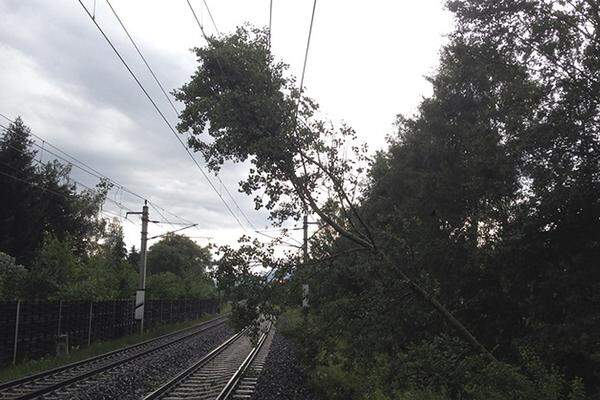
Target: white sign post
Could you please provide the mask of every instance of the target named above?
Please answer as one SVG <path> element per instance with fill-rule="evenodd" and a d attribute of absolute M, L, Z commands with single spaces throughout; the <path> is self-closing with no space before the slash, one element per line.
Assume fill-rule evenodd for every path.
<path fill-rule="evenodd" d="M 306 309 L 307 308 L 309 307 L 309 298 L 308 300 L 309 292 L 309 285 L 307 284 L 303 284 L 302 287 L 302 293 L 303 297 L 302 302 L 302 307 Z"/>

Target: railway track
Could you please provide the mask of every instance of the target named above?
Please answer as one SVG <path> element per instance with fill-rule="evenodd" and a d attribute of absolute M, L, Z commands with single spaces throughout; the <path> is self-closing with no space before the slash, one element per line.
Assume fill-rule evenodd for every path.
<path fill-rule="evenodd" d="M 197 362 L 155 391 L 144 398 L 144 400 L 169 400 L 198 399 L 209 400 L 246 399 L 251 397 L 258 379 L 257 375 L 262 368 L 271 342 L 273 331 L 269 326 L 266 332 L 262 333 L 255 347 L 245 332 L 237 333 Z"/>
<path fill-rule="evenodd" d="M 135 360 L 160 350 L 166 350 L 198 335 L 226 323 L 227 317 L 223 316 L 211 320 L 207 322 L 130 346 L 97 356 L 50 370 L 37 374 L 0 384 L 0 400 L 20 400 L 33 399 L 67 387 L 95 375 L 131 361 Z"/>

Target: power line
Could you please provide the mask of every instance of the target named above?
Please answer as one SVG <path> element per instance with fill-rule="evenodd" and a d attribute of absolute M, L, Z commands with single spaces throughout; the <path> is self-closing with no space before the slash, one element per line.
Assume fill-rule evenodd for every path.
<path fill-rule="evenodd" d="M 149 64 L 135 43 L 124 24 L 108 0 L 106 0 L 113 13 L 129 38 L 132 44 L 150 71 L 156 82 L 172 105 L 160 81 L 149 65 Z M 252 229 L 256 230 L 256 228 L 241 208 L 227 187 L 217 174 L 216 178 L 219 182 L 234 205 L 244 219 Z M 187 2 L 199 26 L 204 37 L 208 42 L 208 38 L 205 33 L 203 26 L 200 22 L 189 0 Z M 204 3 L 206 7 L 218 33 L 219 33 L 207 3 L 205 1 Z M 224 72 L 219 61 L 219 65 L 222 74 Z M 179 116 L 177 110 L 173 107 L 177 115 Z M 186 146 L 183 147 L 187 150 Z M 217 194 L 221 197 L 219 193 Z"/>
<path fill-rule="evenodd" d="M 65 162 L 70 166 L 73 166 L 99 179 L 106 179 L 112 183 L 118 188 L 139 198 L 145 201 L 144 197 L 133 192 L 116 182 L 111 178 L 99 172 L 83 162 L 63 151 L 59 148 L 45 141 L 40 137 L 30 132 L 30 134 L 69 157 L 88 167 L 92 172 L 53 152 L 45 148 L 45 150 L 59 159 Z M 176 223 L 171 222 L 159 209 L 160 207 L 152 202 L 148 201 L 148 203 L 161 217 L 164 220 L 174 228 Z M 122 203 L 107 196 L 106 200 L 114 203 L 121 209 L 125 209 L 128 211 L 133 211 Z M 72 178 L 67 178 L 71 181 L 92 191 L 98 191 Z M 183 224 L 194 224 L 174 214 L 169 213 L 183 221 Z M 33 141 L 33 145 L 44 150 L 40 145 Z M 33 161 L 41 165 L 45 165 L 42 162 L 34 159 Z M 4 118 L 14 123 L 14 122 L 4 115 L 0 114 Z M 9 145 L 13 149 L 22 153 L 19 149 Z M 0 126 L 6 130 L 9 129 L 1 124 Z M 164 208 L 163 211 L 167 212 Z"/>
<path fill-rule="evenodd" d="M 217 28 L 216 24 L 209 7 L 206 1 L 207 0 L 203 0 L 203 2 L 208 12 L 209 16 L 216 31 L 218 35 L 221 35 L 218 28 Z"/>
<path fill-rule="evenodd" d="M 71 200 L 68 196 L 63 193 L 58 192 L 44 187 L 34 182 L 24 179 L 18 177 L 4 172 L 0 170 L 0 175 L 7 177 L 20 182 L 24 183 L 41 190 L 48 193 L 61 197 L 67 200 Z M 100 213 L 108 213 L 108 211 L 104 210 L 99 210 Z M 122 217 L 114 213 L 110 213 L 116 216 Z M 115 204 L 120 205 L 120 202 Z M 82 211 L 81 209 L 77 212 Z"/>
<path fill-rule="evenodd" d="M 224 184 L 218 174 L 216 177 L 237 209 L 248 224 L 254 231 L 258 228 L 251 222 L 247 216 L 242 210 L 228 189 Z M 189 0 L 186 0 L 190 10 L 205 40 L 210 44 L 210 40 L 206 34 L 203 24 L 200 21 L 194 9 Z M 217 64 L 219 67 L 221 74 L 224 74 L 224 71 L 220 62 L 218 58 L 216 58 Z M 205 2 L 206 7 L 208 7 Z M 210 15 L 210 9 L 209 12 Z"/>
<path fill-rule="evenodd" d="M 98 193 L 97 189 L 91 188 L 91 187 L 76 180 L 68 177 L 67 182 L 73 182 L 93 192 Z M 106 199 L 111 202 L 118 206 L 119 208 L 129 210 L 127 211 L 132 211 L 132 210 L 120 202 L 107 196 Z M 8 164 L 1 162 L 0 163 L 3 165 L 11 169 L 16 172 L 20 172 L 19 170 Z M 17 148 L 11 145 L 8 145 L 10 148 L 23 154 L 23 152 Z M 31 160 L 43 166 L 44 166 L 44 162 L 35 159 Z M 65 199 L 68 196 L 64 195 Z M 4 127 L 1 124 L 0 127 Z"/>
<path fill-rule="evenodd" d="M 203 24 L 200 21 L 194 9 L 189 0 L 186 0 L 187 3 L 190 9 L 195 20 L 201 31 L 202 35 L 206 41 L 209 41 L 209 39 L 204 30 Z"/>
<path fill-rule="evenodd" d="M 106 1 L 113 14 L 126 34 L 137 53 L 140 57 L 149 71 L 153 78 L 156 83 L 169 103 L 175 113 L 179 118 L 179 113 L 172 101 L 170 97 L 167 93 L 154 71 L 136 43 L 118 14 L 112 5 L 109 0 Z M 159 208 L 150 202 L 149 201 L 150 206 L 164 219 L 172 226 L 174 227 L 173 223 L 170 222 L 159 209 Z"/>
<path fill-rule="evenodd" d="M 29 185 L 37 188 L 43 191 L 62 197 L 66 199 L 70 199 L 67 196 L 62 193 L 57 192 L 39 185 L 40 184 L 23 179 L 7 173 L 0 171 L 0 175 L 2 175 Z"/>
<path fill-rule="evenodd" d="M 170 221 L 165 217 L 163 213 L 159 212 L 161 211 L 151 203 L 148 203 L 161 217 L 163 219 L 174 228 L 174 223 Z"/>
<path fill-rule="evenodd" d="M 139 224 L 138 224 L 133 221 L 128 219 L 128 218 L 122 216 L 122 215 L 106 210 L 100 210 L 100 213 L 110 217 L 110 216 L 117 217 L 126 221 L 137 226 L 139 226 Z"/>
<path fill-rule="evenodd" d="M 312 33 L 314 18 L 316 7 L 317 0 L 314 0 L 313 5 L 310 23 L 306 46 L 304 59 L 299 89 L 299 95 L 296 107 L 294 122 L 294 129 L 296 129 L 300 104 L 304 88 L 304 82 L 307 63 Z"/>
<path fill-rule="evenodd" d="M 142 200 L 146 200 L 147 199 L 143 196 L 130 190 L 105 174 L 100 172 L 86 163 L 49 142 L 43 138 L 31 132 L 28 133 L 32 136 L 48 146 L 64 155 L 64 157 L 56 153 L 45 148 L 34 141 L 33 144 L 37 147 L 53 155 L 59 159 L 69 164 L 98 179 L 106 179 L 116 187 Z M 159 210 L 159 209 L 186 223 L 194 223 L 188 220 L 170 212 L 164 209 L 158 205 L 148 200 L 148 202 L 164 220 L 169 221 Z M 16 122 L 0 112 L 1 117 L 12 123 Z M 0 126 L 8 131 L 8 128 L 0 124 Z"/>
<path fill-rule="evenodd" d="M 314 18 L 316 7 L 317 0 L 314 0 L 313 5 L 309 30 L 306 47 L 304 60 L 301 77 L 300 86 L 300 96 L 302 95 L 306 68 L 310 45 L 312 33 Z"/>
<path fill-rule="evenodd" d="M 144 63 L 157 84 L 178 117 L 179 117 L 179 113 L 167 93 L 162 84 L 144 56 L 116 11 L 110 2 L 110 0 L 106 0 L 113 14 L 126 34 L 138 54 Z M 218 180 L 235 206 L 250 226 L 254 228 L 253 224 L 250 221 L 241 209 L 230 192 L 219 177 L 217 176 Z M 218 33 L 219 33 L 207 3 L 204 0 L 204 2 L 214 26 Z M 188 0 L 188 4 L 191 9 L 191 5 Z M 200 24 L 198 20 L 196 21 Z M 202 31 L 204 35 L 203 28 Z"/>
<path fill-rule="evenodd" d="M 283 240 L 282 238 L 275 237 L 267 234 L 263 232 L 257 230 L 253 232 L 259 233 L 258 234 L 280 242 L 289 246 L 293 247 L 298 248 L 299 246 L 288 242 Z M 291 237 L 288 238 L 294 241 L 301 245 L 303 244 L 299 241 Z"/>
<path fill-rule="evenodd" d="M 271 40 L 272 34 L 271 36 L 272 28 L 272 18 L 273 4 L 273 0 L 270 0 L 269 9 L 269 26 L 268 35 L 269 50 L 271 47 Z"/>
<path fill-rule="evenodd" d="M 103 30 L 92 16 L 86 6 L 82 2 L 81 0 L 77 0 L 93 23 L 102 35 L 132 77 L 143 92 L 161 118 L 176 138 L 210 185 L 213 190 L 221 200 L 230 214 L 231 214 L 243 230 L 246 231 L 246 229 L 227 203 L 225 201 L 205 172 L 188 148 L 184 143 L 176 131 L 167 119 L 154 100 L 145 88 L 111 41 Z"/>
<path fill-rule="evenodd" d="M 179 113 L 171 101 L 162 84 L 150 66 L 148 62 L 134 41 L 125 25 L 111 4 L 109 0 L 105 0 L 119 23 L 127 35 L 133 46 L 152 75 L 155 81 L 173 108 L 173 109 L 179 118 Z M 257 229 L 254 225 L 242 210 L 229 190 L 218 175 L 216 177 L 219 182 L 237 209 L 244 218 L 250 227 Z M 217 31 L 220 34 L 219 30 L 218 30 L 207 3 L 204 0 L 204 4 Z M 198 23 L 201 27 L 202 33 L 204 36 L 204 30 L 194 11 L 190 2 L 188 0 L 188 4 Z M 218 64 L 221 69 L 221 73 L 224 73 L 220 63 Z"/>
<path fill-rule="evenodd" d="M 154 236 L 148 238 L 148 240 L 158 238 L 166 235 L 169 234 L 177 232 L 194 227 L 198 224 L 191 224 L 193 225 L 186 226 L 172 231 L 166 232 L 162 234 Z"/>
<path fill-rule="evenodd" d="M 152 76 L 167 100 L 178 117 L 179 113 L 173 103 L 170 97 L 159 80 L 139 48 L 127 29 L 119 16 L 116 11 L 113 7 L 109 0 L 106 1 L 109 7 L 127 36 L 140 57 L 143 61 Z"/>

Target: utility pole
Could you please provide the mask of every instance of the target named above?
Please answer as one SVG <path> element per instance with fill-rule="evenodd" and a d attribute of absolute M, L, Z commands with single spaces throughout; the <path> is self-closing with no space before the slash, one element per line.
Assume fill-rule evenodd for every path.
<path fill-rule="evenodd" d="M 308 262 L 308 216 L 305 214 L 303 218 L 303 260 L 305 269 Z M 309 293 L 309 284 L 302 284 L 302 305 L 303 309 L 307 310 L 309 305 L 309 301 L 308 297 Z"/>
<path fill-rule="evenodd" d="M 303 262 L 306 264 L 308 261 L 308 216 L 304 214 L 303 221 Z"/>
<path fill-rule="evenodd" d="M 303 252 L 303 263 L 305 268 L 308 263 L 309 259 L 308 254 L 308 224 L 318 224 L 318 222 L 308 222 L 308 216 L 306 213 L 303 218 L 303 244 L 302 248 Z M 302 284 L 302 307 L 307 311 L 309 304 L 309 284 Z"/>
<path fill-rule="evenodd" d="M 127 212 L 126 215 L 133 214 L 142 215 L 141 245 L 140 249 L 139 272 L 138 288 L 136 293 L 135 312 L 135 318 L 138 322 L 140 334 L 143 334 L 144 324 L 144 314 L 145 292 L 146 272 L 148 229 L 149 216 L 147 202 L 145 199 L 142 212 Z"/>

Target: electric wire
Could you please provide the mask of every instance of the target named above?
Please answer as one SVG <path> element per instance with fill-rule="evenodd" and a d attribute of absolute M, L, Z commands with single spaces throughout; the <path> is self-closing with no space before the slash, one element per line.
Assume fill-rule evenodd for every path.
<path fill-rule="evenodd" d="M 196 226 L 198 224 L 194 224 L 192 225 L 187 226 L 171 231 L 167 232 L 154 236 L 148 238 L 148 240 L 149 240 L 161 237 L 171 233 L 179 232 L 180 231 L 191 228 Z"/>
<path fill-rule="evenodd" d="M 69 197 L 64 194 L 44 187 L 34 182 L 29 181 L 7 173 L 0 170 L 0 175 L 4 176 L 31 186 L 43 191 L 69 200 Z M 112 212 L 105 210 L 100 209 L 98 212 L 102 214 L 111 214 L 116 217 L 123 218 L 122 216 Z M 133 221 L 127 220 L 135 225 L 137 225 Z M 77 212 L 82 211 L 81 209 Z"/>
<path fill-rule="evenodd" d="M 93 188 L 74 179 L 68 177 L 67 183 L 73 182 L 78 185 L 98 194 L 98 190 Z M 111 202 L 118 206 L 120 209 L 124 209 L 128 211 L 133 211 L 122 203 L 107 196 L 106 199 Z M 16 172 L 20 172 L 19 170 L 10 165 L 3 162 L 0 162 L 4 166 L 9 168 Z M 32 161 L 42 166 L 46 165 L 43 162 L 32 158 Z M 14 146 L 8 145 L 10 148 L 23 154 L 23 152 Z M 66 197 L 66 195 L 63 196 Z"/>
<path fill-rule="evenodd" d="M 298 115 L 299 111 L 300 103 L 304 89 L 304 83 L 307 63 L 309 52 L 312 34 L 315 12 L 316 8 L 317 0 L 314 0 L 313 5 L 310 23 L 305 52 L 300 82 L 298 100 L 296 106 L 295 116 L 294 121 L 294 126 L 297 126 Z"/>
<path fill-rule="evenodd" d="M 67 165 L 76 167 L 99 179 L 107 179 L 114 183 L 119 188 L 124 189 L 129 193 L 142 199 L 144 198 L 128 190 L 114 181 L 110 178 L 100 173 L 95 174 L 76 164 L 74 164 L 70 161 L 51 151 L 46 149 L 47 152 L 67 163 Z M 164 216 L 164 215 L 152 202 L 148 201 L 148 204 L 169 224 L 174 228 L 176 223 L 172 222 Z M 107 196 L 106 200 L 115 204 L 121 209 L 124 209 L 128 211 L 133 211 L 132 209 L 126 206 L 121 202 Z M 86 185 L 81 182 L 69 177 L 68 180 L 73 182 L 89 190 L 97 192 L 97 190 Z M 23 154 L 23 152 L 13 146 L 7 145 L 14 150 Z M 39 160 L 33 159 L 33 161 L 43 166 L 45 164 Z M 41 146 L 34 141 L 31 143 L 39 148 Z M 6 130 L 9 129 L 0 123 L 0 126 Z M 186 222 L 180 224 L 190 224 L 191 222 Z M 51 145 L 54 148 L 62 152 L 61 150 Z M 6 116 L 0 114 L 5 118 L 9 120 Z M 33 137 L 35 135 L 30 132 Z M 89 167 L 94 171 L 94 168 Z M 5 164 L 4 165 L 11 167 Z M 75 157 L 69 156 L 73 158 Z"/>
<path fill-rule="evenodd" d="M 302 71 L 300 83 L 300 97 L 303 91 L 305 74 L 310 46 L 312 33 L 317 0 L 314 0 L 313 5 L 309 30 L 306 47 L 305 54 Z"/>
<path fill-rule="evenodd" d="M 170 98 L 161 82 L 145 57 L 129 32 L 129 31 L 120 17 L 110 2 L 110 0 L 106 0 L 113 14 L 126 34 L 133 46 L 147 68 L 160 89 L 171 106 L 176 115 L 179 117 L 179 113 Z M 237 209 L 249 225 L 254 228 L 253 224 L 250 221 L 239 206 L 232 195 L 219 176 L 217 176 L 217 179 L 222 186 Z M 214 24 L 217 31 L 218 32 L 217 28 L 209 8 L 205 1 L 205 5 Z M 188 1 L 188 4 L 191 8 L 191 5 Z M 200 24 L 198 20 L 196 21 Z M 204 34 L 203 28 L 202 30 Z"/>
<path fill-rule="evenodd" d="M 186 1 L 193 16 L 195 20 L 201 31 L 202 35 L 207 42 L 209 41 L 209 39 L 204 30 L 203 24 L 200 21 L 192 5 L 189 0 L 186 0 Z"/>
<path fill-rule="evenodd" d="M 167 119 L 154 100 L 150 95 L 128 64 L 121 55 L 104 31 L 92 16 L 87 8 L 81 0 L 77 0 L 85 12 L 96 27 L 124 66 L 135 81 L 146 97 L 151 103 L 155 110 L 181 145 L 205 178 L 213 190 L 221 200 L 228 211 L 244 231 L 247 231 L 245 226 L 241 222 L 237 216 L 218 191 L 204 170 L 184 143 L 174 128 Z"/>
<path fill-rule="evenodd" d="M 154 72 L 136 44 L 125 25 L 108 0 L 106 0 L 113 13 L 130 40 L 132 44 L 152 75 L 155 81 L 163 93 L 168 99 L 176 114 L 179 116 L 178 112 L 173 105 L 165 91 L 164 87 Z M 255 230 L 257 229 L 241 208 L 227 187 L 217 174 L 216 178 L 219 182 L 235 207 L 250 227 Z M 200 22 L 189 0 L 187 0 L 188 5 L 194 16 L 198 24 L 205 39 L 208 41 L 208 38 L 205 33 L 203 26 Z M 214 20 L 206 1 L 205 5 L 214 24 Z M 187 152 L 187 147 L 182 142 L 182 144 Z M 212 184 L 206 175 L 205 176 L 211 185 L 212 187 Z M 223 72 L 222 68 L 219 62 L 219 66 L 221 69 L 222 74 Z M 217 194 L 221 197 L 220 193 Z M 224 202 L 224 199 L 220 199 Z"/>
<path fill-rule="evenodd" d="M 179 116 L 179 113 L 173 103 L 170 97 L 157 77 L 155 73 L 142 53 L 140 49 L 132 37 L 114 8 L 113 7 L 109 0 L 105 0 L 117 20 L 132 44 L 138 54 L 142 60 L 162 92 L 172 108 L 176 115 Z"/>
<path fill-rule="evenodd" d="M 226 192 L 228 196 L 232 201 L 236 208 L 251 228 L 252 230 L 257 231 L 256 227 L 242 210 L 237 203 L 232 195 L 224 184 L 218 174 L 216 177 Z M 201 32 L 204 39 L 210 44 L 210 38 L 206 34 L 203 24 L 201 23 L 193 7 L 189 0 L 186 1 L 193 16 Z M 217 63 L 222 74 L 224 74 L 224 71 L 218 58 L 216 58 Z"/>
<path fill-rule="evenodd" d="M 271 42 L 272 34 L 271 36 L 272 28 L 272 18 L 273 4 L 273 0 L 270 0 L 269 11 L 269 21 L 268 40 L 269 50 L 271 47 Z"/>
<path fill-rule="evenodd" d="M 216 31 L 218 35 L 221 35 L 213 17 L 209 7 L 206 1 L 207 0 L 203 0 L 203 2 L 208 12 L 209 16 Z"/>
<path fill-rule="evenodd" d="M 37 142 L 33 141 L 33 144 L 37 147 L 51 154 L 61 160 L 81 170 L 98 179 L 105 179 L 111 183 L 116 187 L 139 199 L 148 201 L 149 205 L 155 209 L 160 216 L 166 221 L 168 220 L 159 210 L 159 209 L 186 223 L 193 223 L 193 222 L 172 213 L 168 211 L 141 195 L 130 190 L 105 174 L 100 172 L 86 163 L 49 142 L 43 138 L 29 131 L 29 134 L 51 148 L 64 155 L 62 156 L 39 145 Z M 1 117 L 12 123 L 16 122 L 0 112 Z M 5 126 L 0 124 L 1 127 L 7 130 Z"/>
<path fill-rule="evenodd" d="M 289 246 L 292 247 L 298 248 L 300 246 L 291 243 L 280 238 L 273 236 L 269 235 L 259 231 L 254 231 L 260 235 L 267 237 L 273 240 L 281 242 L 281 243 Z M 288 238 L 296 242 L 301 245 L 303 244 L 299 241 L 293 238 L 288 236 L 288 237 L 285 238 Z"/>

